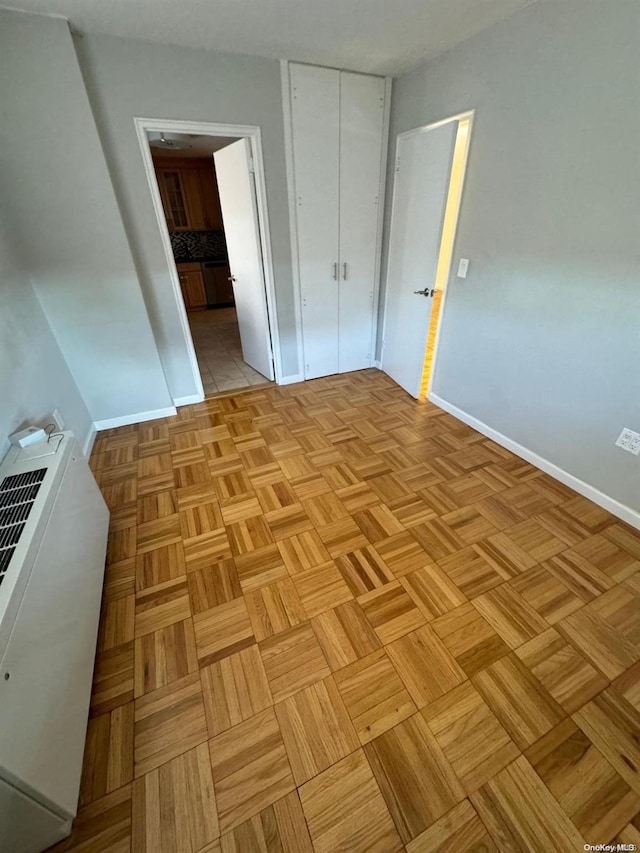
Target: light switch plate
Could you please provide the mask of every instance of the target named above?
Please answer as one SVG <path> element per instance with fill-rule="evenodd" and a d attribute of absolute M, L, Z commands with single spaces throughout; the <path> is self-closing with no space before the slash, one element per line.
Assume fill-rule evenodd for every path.
<path fill-rule="evenodd" d="M 457 275 L 458 278 L 466 278 L 469 264 L 469 259 L 461 258 L 459 261 Z"/>

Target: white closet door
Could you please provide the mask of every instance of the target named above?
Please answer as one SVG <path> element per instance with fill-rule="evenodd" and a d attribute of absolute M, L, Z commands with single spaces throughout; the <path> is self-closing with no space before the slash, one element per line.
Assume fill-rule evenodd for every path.
<path fill-rule="evenodd" d="M 378 220 L 385 82 L 383 78 L 353 73 L 341 72 L 340 133 L 340 286 L 339 309 L 339 371 L 343 372 L 361 369 L 371 365 L 374 293 L 377 253 Z"/>
<path fill-rule="evenodd" d="M 339 234 L 339 118 L 340 72 L 332 69 L 292 64 L 290 68 L 291 82 L 291 100 L 299 272 L 301 293 L 304 352 L 304 377 L 309 379 L 339 372 L 339 303 L 338 256 Z"/>

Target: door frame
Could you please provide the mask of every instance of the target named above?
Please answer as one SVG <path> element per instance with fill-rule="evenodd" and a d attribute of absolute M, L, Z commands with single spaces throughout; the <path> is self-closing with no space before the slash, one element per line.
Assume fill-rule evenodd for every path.
<path fill-rule="evenodd" d="M 462 184 L 454 221 L 454 249 L 448 264 L 447 275 L 447 282 L 449 281 L 455 252 L 455 246 L 462 196 L 466 182 L 466 175 L 475 114 L 475 108 L 437 121 L 396 134 L 393 172 L 394 176 L 389 224 L 389 243 L 386 254 L 384 307 L 382 329 L 382 341 L 380 349 L 380 368 L 384 369 L 384 354 L 389 292 L 388 281 L 390 262 L 392 255 L 392 240 L 394 222 L 397 217 L 397 182 L 396 178 L 398 162 L 400 141 L 425 133 L 452 122 L 469 121 L 469 139 L 467 145 Z M 440 341 L 440 334 L 449 288 L 448 285 L 443 291 L 439 323 L 436 333 L 429 386 L 425 395 L 426 400 L 430 397 L 432 383 L 436 368 Z M 443 223 L 448 197 L 448 190 L 443 213 Z"/>
<path fill-rule="evenodd" d="M 147 132 L 167 131 L 172 133 L 205 135 L 215 137 L 248 138 L 254 170 L 260 244 L 262 252 L 267 316 L 276 384 L 280 384 L 282 376 L 281 346 L 277 322 L 275 282 L 271 244 L 266 185 L 260 127 L 251 125 L 236 125 L 217 123 L 135 117 L 134 123 L 162 243 L 170 275 L 170 282 L 174 295 L 197 393 L 192 397 L 173 400 L 177 406 L 204 401 L 205 395 L 186 309 L 183 298 L 158 184 L 154 168 Z"/>

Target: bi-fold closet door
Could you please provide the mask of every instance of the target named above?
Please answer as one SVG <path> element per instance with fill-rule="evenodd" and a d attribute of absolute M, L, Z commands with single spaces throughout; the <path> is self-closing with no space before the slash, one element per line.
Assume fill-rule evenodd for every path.
<path fill-rule="evenodd" d="M 372 364 L 374 340 L 374 312 L 379 255 L 380 199 L 385 103 L 385 78 L 312 66 L 290 64 L 292 142 L 297 245 L 304 355 L 304 375 L 306 379 L 368 367 Z"/>

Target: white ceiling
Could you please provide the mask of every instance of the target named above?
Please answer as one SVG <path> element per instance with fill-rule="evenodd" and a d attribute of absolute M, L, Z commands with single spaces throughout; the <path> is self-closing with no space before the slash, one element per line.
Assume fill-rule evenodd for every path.
<path fill-rule="evenodd" d="M 5 0 L 6 6 L 22 10 L 67 17 L 75 31 L 106 34 L 161 43 L 274 58 L 284 58 L 374 73 L 397 75 L 450 48 L 536 0 Z"/>

